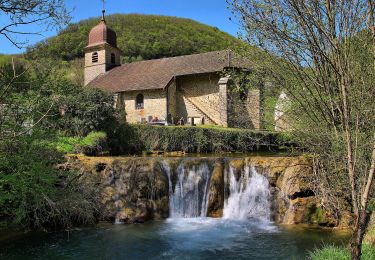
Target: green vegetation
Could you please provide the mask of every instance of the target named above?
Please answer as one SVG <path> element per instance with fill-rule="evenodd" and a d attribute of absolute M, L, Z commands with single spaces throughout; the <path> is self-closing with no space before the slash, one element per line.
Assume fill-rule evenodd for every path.
<path fill-rule="evenodd" d="M 351 257 L 350 250 L 347 248 L 330 245 L 331 246 L 326 246 L 321 249 L 317 249 L 314 251 L 310 253 L 310 259 L 315 260 L 347 260 L 351 259 Z M 364 243 L 363 245 L 362 252 L 362 260 L 371 260 L 375 258 L 375 247 L 372 246 L 368 244 Z"/>
<path fill-rule="evenodd" d="M 98 212 L 96 211 L 95 195 L 91 192 L 92 188 L 81 183 L 78 185 L 75 172 L 59 170 L 56 165 L 65 161 L 62 154 L 54 150 L 43 145 L 43 143 L 38 141 L 43 136 L 33 135 L 20 138 L 16 141 L 12 140 L 1 145 L 0 154 L 0 220 L 6 223 L 11 227 L 30 229 L 43 229 L 61 227 L 70 227 L 75 224 L 82 224 L 93 223 Z"/>
<path fill-rule="evenodd" d="M 102 132 L 91 132 L 85 137 L 74 136 L 72 137 L 61 135 L 56 137 L 56 139 L 52 141 L 47 141 L 48 146 L 55 149 L 59 152 L 66 154 L 78 153 L 82 153 L 88 155 L 102 155 L 108 151 L 107 142 L 107 137 L 106 133 Z"/>
<path fill-rule="evenodd" d="M 66 164 L 65 152 L 82 152 L 92 155 L 99 154 L 106 149 L 106 133 L 100 132 L 111 128 L 116 121 L 116 114 L 112 104 L 112 96 L 108 93 L 99 90 L 83 88 L 74 84 L 63 75 L 56 73 L 60 68 L 55 64 L 48 61 L 33 63 L 25 61 L 18 61 L 14 64 L 15 72 L 11 64 L 0 66 L 0 95 L 2 102 L 0 113 L 0 177 L 0 221 L 19 228 L 30 229 L 42 229 L 70 227 L 76 224 L 94 223 L 101 212 L 97 207 L 94 185 L 88 185 L 82 178 L 79 173 L 63 166 L 57 166 Z"/>
<path fill-rule="evenodd" d="M 182 151 L 192 153 L 204 153 L 237 152 L 243 152 L 278 149 L 278 135 L 274 133 L 265 132 L 240 129 L 232 129 L 216 127 L 192 127 L 188 126 L 180 127 L 166 127 L 142 125 L 124 125 L 121 131 L 114 132 L 114 135 L 109 134 L 110 149 L 112 154 L 138 153 L 144 151 L 161 151 L 165 152 Z"/>
<path fill-rule="evenodd" d="M 234 37 L 215 28 L 191 20 L 174 17 L 149 15 L 132 14 L 128 15 L 115 14 L 106 17 L 107 24 L 117 33 L 118 41 L 118 46 L 124 53 L 124 61 L 143 60 L 192 54 L 225 49 L 241 42 Z M 89 32 L 94 26 L 98 24 L 99 18 L 91 18 L 93 19 L 83 20 L 76 24 L 72 24 L 62 31 L 56 36 L 39 43 L 28 50 L 29 56 L 34 58 L 49 57 L 54 59 L 73 60 L 77 58 L 82 58 L 84 54 L 83 49 L 86 46 Z"/>

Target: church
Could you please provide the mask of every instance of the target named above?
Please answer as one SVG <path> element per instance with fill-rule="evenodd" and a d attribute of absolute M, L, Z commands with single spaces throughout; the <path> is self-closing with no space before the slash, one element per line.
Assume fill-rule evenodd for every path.
<path fill-rule="evenodd" d="M 127 123 L 148 123 L 158 121 L 167 122 L 171 124 L 185 123 L 193 125 L 205 124 L 226 127 L 241 127 L 255 129 L 261 129 L 261 89 L 253 89 L 237 95 L 231 94 L 231 81 L 229 72 L 235 69 L 243 71 L 249 69 L 241 59 L 236 59 L 234 53 L 228 50 L 143 61 L 121 64 L 122 51 L 117 47 L 117 40 L 116 33 L 107 26 L 103 10 L 101 21 L 89 32 L 88 44 L 85 48 L 85 61 L 84 76 L 85 85 L 111 91 L 114 95 L 116 108 L 124 109 Z"/>

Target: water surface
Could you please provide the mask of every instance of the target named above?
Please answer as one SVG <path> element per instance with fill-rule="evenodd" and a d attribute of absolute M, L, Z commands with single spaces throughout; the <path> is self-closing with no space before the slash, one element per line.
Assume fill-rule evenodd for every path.
<path fill-rule="evenodd" d="M 348 237 L 328 230 L 297 228 L 288 228 L 277 226 L 271 223 L 265 223 L 254 220 L 240 221 L 225 219 L 199 218 L 183 218 L 181 219 L 168 219 L 164 221 L 155 221 L 143 224 L 121 225 L 102 224 L 95 227 L 82 229 L 69 232 L 63 232 L 48 234 L 30 234 L 13 241 L 3 242 L 0 246 L 0 259 L 217 259 L 305 259 L 309 251 L 326 243 L 344 244 Z"/>

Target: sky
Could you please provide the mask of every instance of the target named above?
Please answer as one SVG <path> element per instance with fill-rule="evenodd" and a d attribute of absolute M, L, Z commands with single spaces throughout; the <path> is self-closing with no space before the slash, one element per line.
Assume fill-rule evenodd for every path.
<path fill-rule="evenodd" d="M 205 24 L 216 27 L 236 37 L 239 27 L 235 22 L 228 20 L 232 16 L 227 6 L 226 0 L 106 0 L 105 3 L 106 14 L 121 13 L 125 14 L 130 13 L 149 14 L 175 16 L 192 19 Z M 66 7 L 71 10 L 72 22 L 77 22 L 84 19 L 101 15 L 102 4 L 100 0 L 66 0 Z M 27 44 L 31 45 L 37 42 L 57 34 L 57 29 L 43 30 L 39 36 L 35 35 L 19 36 L 16 40 L 23 41 L 27 40 Z M 26 49 L 19 49 L 13 45 L 4 37 L 0 34 L 0 53 L 7 54 L 23 53 Z M 34 24 L 27 27 L 17 28 L 26 31 L 40 32 L 43 26 L 39 24 Z M 0 14 L 0 26 L 5 24 L 7 18 Z"/>

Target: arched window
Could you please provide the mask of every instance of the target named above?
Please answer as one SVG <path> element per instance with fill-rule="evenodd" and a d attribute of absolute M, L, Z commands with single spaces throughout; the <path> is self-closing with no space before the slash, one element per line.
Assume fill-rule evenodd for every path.
<path fill-rule="evenodd" d="M 96 52 L 95 51 L 92 55 L 92 63 L 97 63 L 98 61 L 98 53 Z"/>
<path fill-rule="evenodd" d="M 144 109 L 144 98 L 143 94 L 138 94 L 136 97 L 136 109 Z"/>
<path fill-rule="evenodd" d="M 111 64 L 116 64 L 116 57 L 114 53 L 111 53 Z"/>

